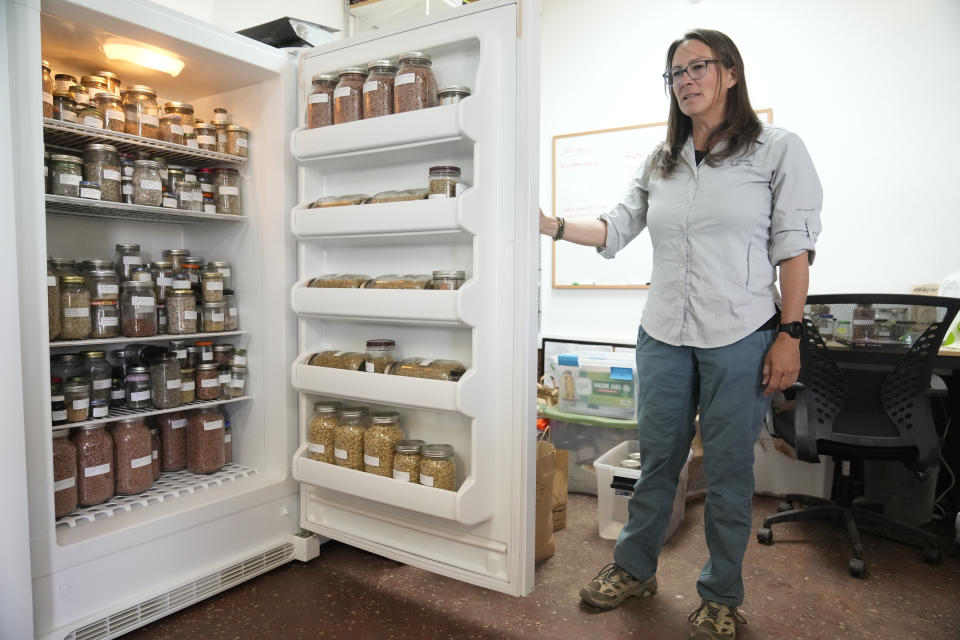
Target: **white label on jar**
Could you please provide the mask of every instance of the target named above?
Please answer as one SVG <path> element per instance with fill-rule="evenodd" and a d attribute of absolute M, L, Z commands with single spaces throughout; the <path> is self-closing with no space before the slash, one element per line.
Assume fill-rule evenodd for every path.
<path fill-rule="evenodd" d="M 138 402 L 143 401 L 150 399 L 150 393 L 149 389 L 144 391 L 132 392 L 130 395 L 130 401 L 134 402 Z"/>
<path fill-rule="evenodd" d="M 238 315 L 238 311 L 236 307 L 230 307 L 229 310 L 229 314 L 231 317 L 235 317 Z"/>
<path fill-rule="evenodd" d="M 62 421 L 66 421 L 67 417 L 67 413 L 66 410 L 62 410 L 58 411 L 52 411 L 52 421 L 57 422 Z"/>
<path fill-rule="evenodd" d="M 111 109 L 106 109 L 106 119 L 111 120 L 125 122 L 125 115 L 123 111 Z"/>
<path fill-rule="evenodd" d="M 205 351 L 201 353 L 201 359 L 204 361 L 212 361 L 213 359 L 213 355 L 212 351 Z"/>
<path fill-rule="evenodd" d="M 410 482 L 410 476 L 409 472 L 405 472 L 394 469 L 393 472 L 393 479 L 400 480 L 406 482 Z"/>
<path fill-rule="evenodd" d="M 166 385 L 167 389 L 181 389 L 181 379 L 172 379 L 167 381 Z"/>
<path fill-rule="evenodd" d="M 420 361 L 420 365 L 423 366 L 430 366 L 434 361 L 435 360 L 429 359 L 425 359 Z"/>
<path fill-rule="evenodd" d="M 69 92 L 69 88 L 75 85 L 75 81 L 71 80 L 66 80 L 62 79 L 55 81 L 55 90 L 59 92 Z"/>
<path fill-rule="evenodd" d="M 188 182 L 198 183 L 198 180 L 196 175 L 190 174 L 186 174 L 185 177 L 185 181 Z"/>
<path fill-rule="evenodd" d="M 76 100 L 79 105 L 90 105 L 90 97 L 86 92 L 82 93 L 76 94 Z"/>
<path fill-rule="evenodd" d="M 110 472 L 111 466 L 109 462 L 104 464 L 95 466 L 88 467 L 84 469 L 84 476 L 89 478 L 105 474 Z"/>
<path fill-rule="evenodd" d="M 215 204 L 205 204 L 204 207 L 204 212 L 207 213 L 216 213 L 216 208 Z"/>
<path fill-rule="evenodd" d="M 219 375 L 219 380 L 220 384 L 229 384 L 231 381 L 231 376 L 228 372 L 227 374 L 223 374 Z"/>
<path fill-rule="evenodd" d="M 319 444 L 311 443 L 309 446 L 309 450 L 314 453 L 325 454 L 325 444 Z"/>
<path fill-rule="evenodd" d="M 206 282 L 205 284 L 206 288 L 210 291 L 218 291 L 223 290 L 223 282 Z"/>
<path fill-rule="evenodd" d="M 54 487 L 55 493 L 64 490 L 71 488 L 75 486 L 75 477 L 71 476 L 71 477 L 58 481 L 54 483 Z"/>
<path fill-rule="evenodd" d="M 112 387 L 112 381 L 109 379 L 102 379 L 98 380 L 94 380 L 92 386 L 94 390 L 108 389 Z"/>
<path fill-rule="evenodd" d="M 171 197 L 164 197 L 162 201 L 162 206 L 170 208 L 177 208 L 178 204 L 176 199 Z"/>
<path fill-rule="evenodd" d="M 231 443 L 232 441 L 232 434 L 228 434 L 225 434 L 224 441 L 226 443 Z"/>
<path fill-rule="evenodd" d="M 223 322 L 224 320 L 224 314 L 222 313 L 212 313 L 211 316 L 211 321 L 214 322 Z"/>
<path fill-rule="evenodd" d="M 48 276 L 47 279 L 47 283 L 48 287 L 53 287 L 57 285 L 57 280 L 55 276 Z"/>
<path fill-rule="evenodd" d="M 223 268 L 221 267 L 218 271 L 222 274 L 223 278 L 229 278 L 231 275 L 231 269 L 229 268 Z"/>
<path fill-rule="evenodd" d="M 369 466 L 379 467 L 379 458 L 377 457 L 371 456 L 364 454 L 364 463 Z"/>
<path fill-rule="evenodd" d="M 199 146 L 197 138 L 191 138 L 186 140 L 186 146 L 190 147 L 191 148 L 198 148 Z"/>
<path fill-rule="evenodd" d="M 434 487 L 434 480 L 432 476 L 428 476 L 421 473 L 420 478 L 420 484 L 430 487 Z"/>
<path fill-rule="evenodd" d="M 115 316 L 113 317 L 105 317 L 101 318 L 100 323 L 103 327 L 119 326 L 119 318 Z"/>
<path fill-rule="evenodd" d="M 184 311 L 184 319 L 187 320 L 196 320 L 197 318 L 197 312 L 195 311 L 188 310 Z"/>
<path fill-rule="evenodd" d="M 345 460 L 348 459 L 348 452 L 345 450 L 334 447 L 334 457 Z"/>
<path fill-rule="evenodd" d="M 111 399 L 123 399 L 125 396 L 125 391 L 122 389 L 116 389 L 111 392 Z"/>
<path fill-rule="evenodd" d="M 207 135 L 198 135 L 196 138 L 198 144 L 209 145 L 216 145 L 216 140 L 215 136 Z"/>
<path fill-rule="evenodd" d="M 187 357 L 187 353 L 186 349 L 181 349 L 183 350 L 176 350 L 175 352 L 175 356 L 179 359 L 184 359 Z"/>
<path fill-rule="evenodd" d="M 92 414 L 94 418 L 99 418 L 108 416 L 108 406 L 99 406 L 92 409 Z"/>
<path fill-rule="evenodd" d="M 132 177 L 134 172 L 132 164 L 123 164 L 122 167 L 122 172 L 124 176 L 128 177 Z"/>
<path fill-rule="evenodd" d="M 173 420 L 171 423 L 171 429 L 177 429 L 184 428 L 187 424 L 187 419 L 183 418 L 181 419 Z"/>
<path fill-rule="evenodd" d="M 89 316 L 89 308 L 85 307 L 79 308 L 74 307 L 70 308 L 64 308 L 63 311 L 64 317 L 69 318 L 80 318 Z"/>
<path fill-rule="evenodd" d="M 161 276 L 157 278 L 157 286 L 164 287 L 170 287 L 173 282 L 172 278 Z"/>
<path fill-rule="evenodd" d="M 178 290 L 190 289 L 191 285 L 189 281 L 178 280 L 173 282 L 173 289 Z"/>
<path fill-rule="evenodd" d="M 120 172 L 116 170 L 110 169 L 104 169 L 102 173 L 104 180 L 109 180 L 118 181 L 121 179 Z"/>
<path fill-rule="evenodd" d="M 75 113 L 62 109 L 61 110 L 60 115 L 60 119 L 67 122 L 78 123 L 77 115 Z"/>
<path fill-rule="evenodd" d="M 239 379 L 232 379 L 230 385 L 234 388 L 242 389 L 244 386 L 244 381 Z"/>
<path fill-rule="evenodd" d="M 369 361 L 365 363 L 365 371 L 371 373 L 375 372 L 375 364 L 371 361 Z"/>
<path fill-rule="evenodd" d="M 140 187 L 142 190 L 161 191 L 162 189 L 162 181 L 158 180 L 143 180 L 143 178 L 140 182 Z"/>
<path fill-rule="evenodd" d="M 153 307 L 155 304 L 155 300 L 153 297 L 141 296 L 131 296 L 131 305 L 138 307 Z"/>
<path fill-rule="evenodd" d="M 242 137 L 237 139 L 237 144 L 238 148 L 247 148 L 248 146 L 248 140 Z"/>
<path fill-rule="evenodd" d="M 447 199 L 449 198 L 448 194 L 444 193 L 436 193 L 432 194 L 429 194 L 428 198 L 431 199 Z"/>
<path fill-rule="evenodd" d="M 43 91 L 42 94 L 42 101 L 45 103 L 52 104 L 53 102 L 53 96 L 51 93 Z"/>
<path fill-rule="evenodd" d="M 152 449 L 152 458 L 153 460 L 157 460 L 158 458 L 158 451 L 154 449 L 153 451 Z"/>
<path fill-rule="evenodd" d="M 79 186 L 81 179 L 80 175 L 69 174 L 61 173 L 59 179 L 60 185 L 66 185 Z"/>
<path fill-rule="evenodd" d="M 218 187 L 218 192 L 223 195 L 231 195 L 235 196 L 239 195 L 239 187 L 222 185 Z"/>
<path fill-rule="evenodd" d="M 103 122 L 99 117 L 95 116 L 84 116 L 84 120 L 83 124 L 86 126 L 99 129 L 103 129 Z"/>
<path fill-rule="evenodd" d="M 102 298 L 107 295 L 117 295 L 119 292 L 119 285 L 113 284 L 98 284 L 97 288 L 98 296 Z"/>
<path fill-rule="evenodd" d="M 334 90 L 333 95 L 335 99 L 340 98 L 347 97 L 351 95 L 351 89 L 348 85 L 347 87 L 339 87 Z"/>
<path fill-rule="evenodd" d="M 375 80 L 364 83 L 363 88 L 363 93 L 366 93 L 378 90 L 379 86 L 379 82 Z"/>
<path fill-rule="evenodd" d="M 245 366 L 246 364 L 247 358 L 244 356 L 234 356 L 234 361 L 233 359 L 234 366 Z"/>
<path fill-rule="evenodd" d="M 141 264 L 141 259 L 140 255 L 127 255 L 123 257 L 123 263 L 126 267 L 126 265 L 137 264 Z"/>
<path fill-rule="evenodd" d="M 182 381 L 181 387 L 181 391 L 195 391 L 195 381 Z"/>
<path fill-rule="evenodd" d="M 321 93 L 317 94 L 312 94 L 308 96 L 308 103 L 311 104 L 321 103 L 325 103 L 329 102 L 329 95 L 326 93 Z"/>
<path fill-rule="evenodd" d="M 163 181 L 168 181 L 169 177 L 169 175 L 168 170 L 164 169 L 159 171 L 159 173 Z"/>
<path fill-rule="evenodd" d="M 185 135 L 194 133 L 194 125 L 184 124 L 180 126 L 182 126 L 182 130 Z"/>
<path fill-rule="evenodd" d="M 399 86 L 415 82 L 415 73 L 406 73 L 395 76 L 395 86 Z"/>
<path fill-rule="evenodd" d="M 144 125 L 148 125 L 158 127 L 159 125 L 159 120 L 158 116 L 140 113 L 139 116 L 139 120 L 140 124 Z"/>
<path fill-rule="evenodd" d="M 223 427 L 223 420 L 214 420 L 216 421 L 203 422 L 203 427 L 205 431 L 219 429 Z"/>
<path fill-rule="evenodd" d="M 98 189 L 92 188 L 86 187 L 88 188 L 80 188 L 80 197 L 89 199 L 100 200 L 101 198 L 101 191 Z"/>
<path fill-rule="evenodd" d="M 219 386 L 219 378 L 210 378 L 208 379 L 204 379 L 200 381 L 201 388 L 210 388 Z"/>
<path fill-rule="evenodd" d="M 131 183 L 124 183 L 122 186 L 122 193 L 125 195 L 132 195 L 133 191 L 133 188 Z"/>
<path fill-rule="evenodd" d="M 44 176 L 45 178 L 48 177 L 49 173 L 49 168 L 46 166 L 44 166 Z"/>
<path fill-rule="evenodd" d="M 170 130 L 171 134 L 180 135 L 184 135 L 184 128 L 182 125 L 170 124 Z"/>
<path fill-rule="evenodd" d="M 152 464 L 152 455 L 148 455 L 139 458 L 131 459 L 131 468 L 135 469 L 146 466 Z"/>
<path fill-rule="evenodd" d="M 63 402 L 64 400 L 64 396 L 62 395 L 55 395 L 51 397 L 51 401 L 54 402 Z"/>
<path fill-rule="evenodd" d="M 227 141 L 227 135 L 225 134 L 219 134 L 218 133 L 217 138 L 218 143 L 226 143 Z"/>
<path fill-rule="evenodd" d="M 78 410 L 87 409 L 89 406 L 89 399 L 79 399 L 72 402 L 72 406 L 74 410 Z"/>

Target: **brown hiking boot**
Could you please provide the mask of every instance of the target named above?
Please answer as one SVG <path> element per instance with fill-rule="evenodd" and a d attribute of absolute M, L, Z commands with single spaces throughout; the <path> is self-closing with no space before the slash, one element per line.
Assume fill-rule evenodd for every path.
<path fill-rule="evenodd" d="M 690 638 L 692 640 L 735 640 L 738 624 L 747 624 L 745 620 L 735 607 L 711 601 L 704 601 L 698 609 L 691 613 L 688 619 L 692 624 Z"/>
<path fill-rule="evenodd" d="M 595 607 L 606 610 L 618 607 L 628 598 L 634 596 L 648 597 L 654 595 L 657 590 L 657 583 L 655 575 L 644 581 L 638 580 L 615 563 L 610 563 L 600 570 L 596 577 L 581 589 L 579 593 L 582 600 Z"/>

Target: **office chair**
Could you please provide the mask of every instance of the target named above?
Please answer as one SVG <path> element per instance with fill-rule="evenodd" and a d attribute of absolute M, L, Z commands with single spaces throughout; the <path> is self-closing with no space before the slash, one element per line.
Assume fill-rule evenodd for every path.
<path fill-rule="evenodd" d="M 793 446 L 800 460 L 818 464 L 820 454 L 835 459 L 833 500 L 789 493 L 774 515 L 765 518 L 756 535 L 760 544 L 773 544 L 772 526 L 776 523 L 826 519 L 845 525 L 854 551 L 848 569 L 855 578 L 867 575 L 859 529 L 922 548 L 924 561 L 936 565 L 942 560 L 937 537 L 912 525 L 884 516 L 882 506 L 855 502 L 851 462 L 873 460 L 899 460 L 921 480 L 938 465 L 940 445 L 930 406 L 931 379 L 938 350 L 960 306 L 960 298 L 888 294 L 839 294 L 809 296 L 804 316 L 805 335 L 801 342 L 801 373 L 794 388 L 796 407 L 773 417 L 773 433 Z"/>

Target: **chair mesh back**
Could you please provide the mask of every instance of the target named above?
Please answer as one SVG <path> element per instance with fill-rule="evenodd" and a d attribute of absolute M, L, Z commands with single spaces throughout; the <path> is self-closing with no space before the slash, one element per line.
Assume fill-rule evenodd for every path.
<path fill-rule="evenodd" d="M 830 356 L 827 347 L 816 326 L 809 318 L 804 318 L 806 348 L 801 350 L 803 358 L 802 368 L 804 372 L 804 382 L 812 392 L 812 401 L 816 415 L 811 417 L 821 425 L 831 425 L 843 406 L 847 392 L 847 384 L 838 366 Z"/>
<path fill-rule="evenodd" d="M 884 410 L 890 418 L 900 429 L 909 430 L 914 427 L 914 415 L 918 407 L 914 406 L 918 396 L 922 398 L 928 386 L 932 370 L 930 352 L 938 350 L 943 338 L 942 322 L 934 321 L 926 329 L 885 379 L 881 391 L 881 402 Z M 937 311 L 936 318 L 943 319 L 944 308 L 928 307 L 928 309 Z"/>

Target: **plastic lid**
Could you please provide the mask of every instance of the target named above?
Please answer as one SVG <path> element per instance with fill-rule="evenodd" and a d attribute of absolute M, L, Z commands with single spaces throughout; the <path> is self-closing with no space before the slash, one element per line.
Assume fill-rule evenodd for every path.
<path fill-rule="evenodd" d="M 116 306 L 118 301 L 114 300 L 108 300 L 96 299 L 91 301 L 91 306 Z"/>
<path fill-rule="evenodd" d="M 422 447 L 426 441 L 414 439 L 409 440 L 401 440 L 396 443 L 394 447 L 395 452 L 409 454 L 419 454 Z"/>
<path fill-rule="evenodd" d="M 422 447 L 421 451 L 423 456 L 429 458 L 445 458 L 452 457 L 454 453 L 454 449 L 452 445 L 446 444 L 430 444 Z"/>
<path fill-rule="evenodd" d="M 199 342 L 195 342 L 195 346 L 199 347 L 208 346 L 212 346 L 213 342 L 211 341 L 197 341 Z"/>
<path fill-rule="evenodd" d="M 366 341 L 367 348 L 392 348 L 396 346 L 395 340 L 390 339 L 371 339 Z"/>

